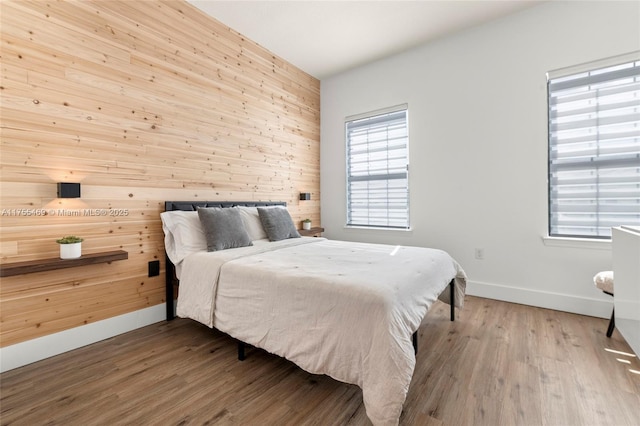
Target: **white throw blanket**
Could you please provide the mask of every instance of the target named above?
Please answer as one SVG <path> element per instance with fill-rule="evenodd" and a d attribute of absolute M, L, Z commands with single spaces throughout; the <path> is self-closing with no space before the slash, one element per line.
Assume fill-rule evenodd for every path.
<path fill-rule="evenodd" d="M 448 298 L 447 284 L 455 278 L 456 306 L 462 307 L 467 277 L 459 265 L 444 251 L 424 248 L 332 241 L 321 238 L 300 238 L 211 253 L 199 252 L 188 256 L 183 262 L 177 309 L 178 316 L 191 318 L 222 331 L 242 341 L 289 359 L 308 372 L 328 375 L 338 380 L 360 386 L 367 414 L 374 425 L 394 425 L 398 423 L 415 365 L 415 357 L 411 339 L 431 305 L 441 293 Z"/>

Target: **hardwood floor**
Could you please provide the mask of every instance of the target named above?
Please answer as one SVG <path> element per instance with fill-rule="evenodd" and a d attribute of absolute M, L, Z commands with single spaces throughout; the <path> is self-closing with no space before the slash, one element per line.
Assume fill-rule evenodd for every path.
<path fill-rule="evenodd" d="M 359 387 L 338 382 L 328 377 L 309 374 L 288 361 L 260 350 L 250 349 L 245 362 L 236 361 L 236 344 L 227 336 L 189 320 L 177 319 L 171 322 L 153 325 L 0 375 L 1 425 L 369 425 Z M 438 301 L 420 327 L 417 365 L 399 424 L 408 425 L 640 425 L 640 374 L 640 362 L 634 357 L 610 351 L 632 352 L 616 330 L 611 340 L 605 337 L 607 320 L 582 316 L 467 296 L 464 310 L 457 312 L 456 323 L 448 320 L 448 307 Z"/>

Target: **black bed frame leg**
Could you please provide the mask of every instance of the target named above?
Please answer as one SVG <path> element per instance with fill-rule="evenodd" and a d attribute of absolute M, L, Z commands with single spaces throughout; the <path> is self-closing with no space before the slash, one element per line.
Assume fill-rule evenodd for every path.
<path fill-rule="evenodd" d="M 452 279 L 450 283 L 449 282 L 450 292 L 450 319 L 451 321 L 455 321 L 455 279 Z"/>
<path fill-rule="evenodd" d="M 174 265 L 170 260 L 167 255 L 165 263 L 166 267 L 165 288 L 166 320 L 170 321 L 175 318 L 174 307 L 174 286 L 173 288 Z"/>
<path fill-rule="evenodd" d="M 450 296 L 450 320 L 455 322 L 455 279 L 452 279 L 449 284 Z M 412 341 L 414 349 L 414 352 L 417 356 L 418 348 L 418 333 L 417 331 L 412 334 Z"/>
<path fill-rule="evenodd" d="M 238 360 L 240 361 L 244 361 L 246 357 L 245 354 L 245 344 L 242 342 L 238 342 Z"/>

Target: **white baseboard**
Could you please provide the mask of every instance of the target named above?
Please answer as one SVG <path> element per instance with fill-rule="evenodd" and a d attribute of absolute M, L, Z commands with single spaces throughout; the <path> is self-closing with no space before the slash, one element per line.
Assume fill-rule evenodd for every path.
<path fill-rule="evenodd" d="M 467 294 L 469 295 L 538 307 L 596 317 L 603 318 L 610 318 L 613 307 L 613 298 L 609 301 L 605 301 L 594 298 L 588 298 L 558 293 L 538 291 L 522 288 L 472 281 L 468 281 L 467 286 Z"/>
<path fill-rule="evenodd" d="M 166 319 L 165 303 L 147 308 L 60 332 L 5 347 L 0 348 L 0 373 L 13 369 L 78 348 L 128 332 Z"/>

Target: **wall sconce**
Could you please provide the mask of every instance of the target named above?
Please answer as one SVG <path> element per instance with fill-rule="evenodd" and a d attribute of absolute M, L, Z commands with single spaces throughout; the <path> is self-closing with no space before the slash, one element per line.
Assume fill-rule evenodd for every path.
<path fill-rule="evenodd" d="M 309 193 L 300 193 L 300 200 L 310 200 L 311 198 L 311 194 Z"/>
<path fill-rule="evenodd" d="M 80 183 L 68 183 L 59 182 L 57 185 L 57 198 L 80 198 L 81 190 Z"/>

